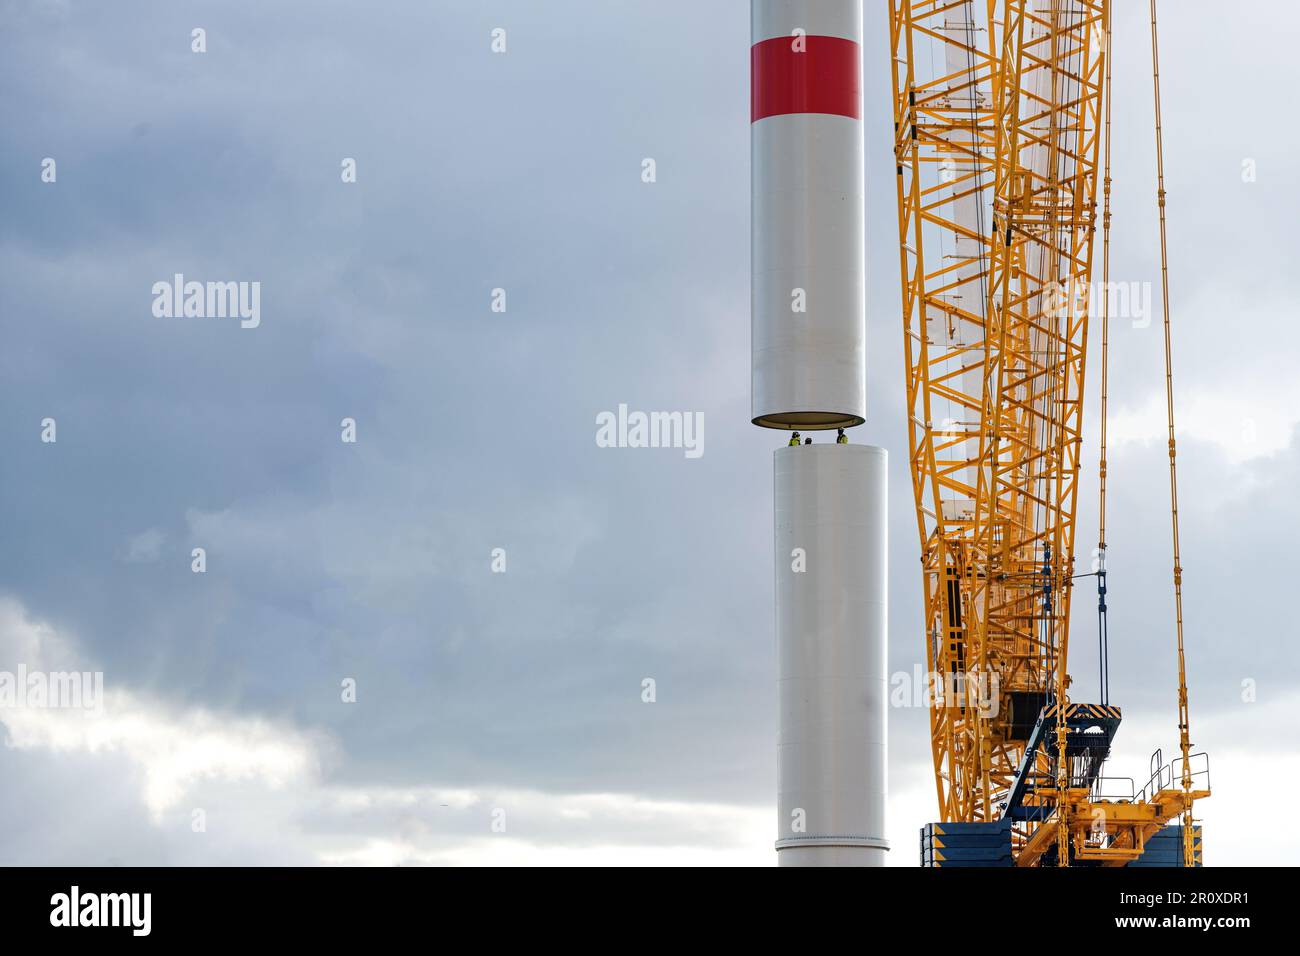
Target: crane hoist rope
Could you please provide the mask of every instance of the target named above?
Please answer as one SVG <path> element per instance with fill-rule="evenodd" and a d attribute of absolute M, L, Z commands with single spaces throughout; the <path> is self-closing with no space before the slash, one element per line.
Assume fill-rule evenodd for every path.
<path fill-rule="evenodd" d="M 1099 527 L 1096 568 L 1098 595 L 1098 644 L 1099 700 L 1102 705 L 1109 704 L 1107 588 L 1107 545 L 1106 534 L 1108 458 L 1109 312 L 1112 175 L 1111 166 L 1113 88 L 1112 83 L 1113 54 L 1112 13 L 1108 6 L 1105 15 L 1104 40 L 1107 53 L 1104 116 L 1103 215 L 1103 258 L 1100 302 L 1101 340 L 1099 439 Z"/>

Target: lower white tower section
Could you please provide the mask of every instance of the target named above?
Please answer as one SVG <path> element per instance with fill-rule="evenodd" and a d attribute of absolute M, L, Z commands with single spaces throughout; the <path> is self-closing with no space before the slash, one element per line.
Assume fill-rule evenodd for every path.
<path fill-rule="evenodd" d="M 888 846 L 885 840 L 887 661 L 886 450 L 874 446 L 825 444 L 780 447 L 775 454 L 775 579 L 779 698 L 778 860 L 781 865 L 883 865 Z"/>

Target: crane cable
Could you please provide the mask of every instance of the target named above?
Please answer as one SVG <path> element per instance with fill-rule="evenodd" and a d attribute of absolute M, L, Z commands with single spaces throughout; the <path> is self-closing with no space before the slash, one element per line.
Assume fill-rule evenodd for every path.
<path fill-rule="evenodd" d="M 1165 363 L 1165 371 L 1173 553 L 1173 576 L 1175 604 L 1179 685 L 1178 692 L 1180 747 L 1182 756 L 1181 782 L 1184 793 L 1184 806 L 1182 834 L 1184 867 L 1194 866 L 1194 844 L 1191 791 L 1189 712 L 1184 647 L 1182 596 L 1182 571 L 1180 559 L 1174 408 L 1172 376 L 1172 354 L 1168 278 L 1167 234 L 1166 223 L 1166 196 L 1164 180 L 1162 122 L 1161 117 L 1156 0 L 1150 0 L 1158 194 Z"/>
<path fill-rule="evenodd" d="M 1102 333 L 1100 385 L 1099 530 L 1097 558 L 1099 669 L 1099 704 L 1109 704 L 1108 671 L 1108 630 L 1106 598 L 1106 556 L 1107 552 L 1106 531 L 1108 378 L 1110 267 L 1111 217 L 1111 118 L 1113 97 L 1112 76 L 1113 62 L 1111 12 L 1109 3 L 1106 8 L 1104 30 L 1104 46 L 1106 58 L 1105 103 L 1104 203 L 1103 214 L 1103 269 L 1100 310 Z"/>

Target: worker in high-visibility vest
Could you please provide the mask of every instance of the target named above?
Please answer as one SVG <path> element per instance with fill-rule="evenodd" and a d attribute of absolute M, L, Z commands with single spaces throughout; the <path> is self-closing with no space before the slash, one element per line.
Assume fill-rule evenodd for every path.
<path fill-rule="evenodd" d="M 839 444 L 844 445 L 849 443 L 846 435 L 843 428 L 838 429 L 838 434 L 836 442 Z"/>
<path fill-rule="evenodd" d="M 797 431 L 793 433 L 791 438 L 787 444 L 792 447 L 801 445 L 800 435 Z"/>

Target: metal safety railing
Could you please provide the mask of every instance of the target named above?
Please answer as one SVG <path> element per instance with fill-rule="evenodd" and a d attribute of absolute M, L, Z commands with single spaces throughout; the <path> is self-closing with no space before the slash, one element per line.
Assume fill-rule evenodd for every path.
<path fill-rule="evenodd" d="M 1133 802 L 1149 802 L 1160 790 L 1181 789 L 1184 773 L 1183 759 L 1181 757 L 1157 767 L 1146 784 L 1138 793 Z M 1208 752 L 1189 754 L 1187 763 L 1194 790 L 1210 790 L 1210 776 Z"/>
<path fill-rule="evenodd" d="M 1121 777 L 1099 776 L 1093 784 L 1090 794 L 1091 799 L 1097 801 L 1134 802 L 1135 794 L 1135 780 L 1131 777 Z"/>

